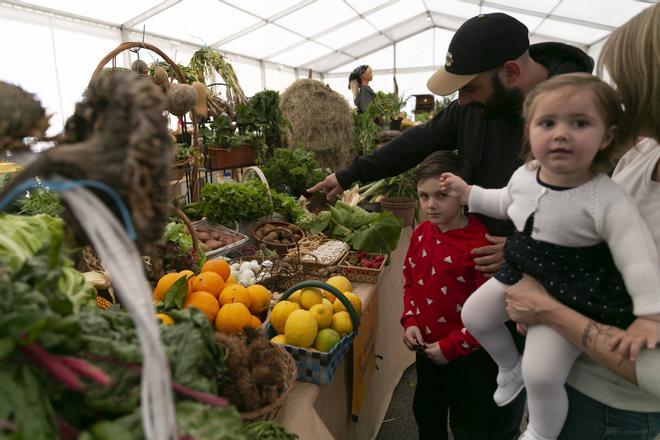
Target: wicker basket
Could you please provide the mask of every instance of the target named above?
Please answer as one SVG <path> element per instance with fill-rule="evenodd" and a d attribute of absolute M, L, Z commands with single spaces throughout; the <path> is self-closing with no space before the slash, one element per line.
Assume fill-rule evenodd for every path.
<path fill-rule="evenodd" d="M 288 395 L 292 389 L 296 381 L 297 371 L 297 367 L 294 358 L 282 347 L 278 346 L 286 363 L 286 388 L 275 401 L 264 407 L 248 412 L 244 412 L 240 414 L 244 423 L 248 423 L 257 421 L 272 420 L 276 418 Z"/>
<path fill-rule="evenodd" d="M 176 73 L 179 84 L 188 84 L 185 75 L 178 65 L 162 51 L 154 45 L 143 42 L 124 42 L 111 51 L 101 60 L 92 74 L 90 83 L 100 75 L 104 67 L 111 60 L 114 67 L 115 63 L 115 58 L 121 53 L 127 50 L 142 48 L 153 52 L 159 55 L 172 69 Z M 193 182 L 189 182 L 192 201 L 198 200 L 200 191 L 198 179 L 196 177 L 199 173 L 197 162 L 191 159 Z M 193 122 L 192 127 L 191 144 L 196 150 L 201 151 L 197 124 Z M 174 180 L 179 180 L 182 176 L 177 178 L 178 168 L 178 162 L 173 165 L 172 173 Z M 197 121 L 197 115 L 194 108 L 190 111 L 192 122 Z M 185 120 L 184 121 L 183 127 L 187 127 Z"/>
<path fill-rule="evenodd" d="M 345 277 L 352 281 L 375 284 L 378 280 L 385 266 L 385 264 L 388 258 L 387 254 L 383 254 L 367 253 L 368 256 L 383 255 L 385 256 L 378 269 L 361 267 L 351 265 L 346 261 L 359 252 L 351 251 L 344 255 L 344 256 L 338 265 L 339 269 Z"/>
<path fill-rule="evenodd" d="M 321 288 L 328 291 L 337 297 L 345 307 L 350 316 L 353 323 L 353 331 L 347 335 L 343 336 L 339 342 L 327 353 L 309 350 L 304 348 L 287 345 L 282 346 L 294 357 L 296 363 L 298 380 L 318 384 L 327 384 L 331 382 L 336 369 L 350 348 L 360 326 L 360 317 L 348 299 L 334 287 L 319 281 L 304 281 L 291 287 L 281 295 L 280 301 L 285 300 L 297 290 L 309 287 Z M 274 336 L 276 332 L 269 322 L 266 327 L 270 337 Z"/>

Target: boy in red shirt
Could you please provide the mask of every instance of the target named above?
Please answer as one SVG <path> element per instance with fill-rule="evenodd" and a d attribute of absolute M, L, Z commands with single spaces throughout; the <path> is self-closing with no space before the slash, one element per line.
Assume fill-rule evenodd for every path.
<path fill-rule="evenodd" d="M 421 208 L 428 220 L 422 223 L 413 231 L 403 270 L 405 279 L 404 290 L 404 310 L 400 321 L 404 329 L 403 342 L 411 350 L 416 350 L 417 385 L 413 402 L 413 410 L 418 427 L 420 439 L 447 439 L 447 415 L 449 411 L 452 433 L 456 439 L 493 439 L 498 435 L 497 416 L 492 413 L 498 410 L 492 399 L 493 381 L 498 370 L 492 360 L 462 324 L 461 311 L 464 302 L 486 279 L 476 268 L 470 250 L 490 244 L 484 235 L 489 232 L 475 216 L 467 215 L 458 198 L 446 196 L 440 189 L 440 174 L 450 172 L 469 180 L 469 165 L 452 152 L 438 151 L 427 157 L 417 168 L 416 181 Z"/>

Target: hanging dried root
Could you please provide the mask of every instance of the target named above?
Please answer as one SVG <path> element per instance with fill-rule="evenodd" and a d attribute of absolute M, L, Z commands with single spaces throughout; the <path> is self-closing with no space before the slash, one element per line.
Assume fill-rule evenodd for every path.
<path fill-rule="evenodd" d="M 91 179 L 105 183 L 116 191 L 129 209 L 137 234 L 137 246 L 145 252 L 161 237 L 168 213 L 170 164 L 173 152 L 166 121 L 161 112 L 164 98 L 162 94 L 150 79 L 145 79 L 132 72 L 121 72 L 101 78 L 90 84 L 84 100 L 76 105 L 75 114 L 66 122 L 64 135 L 57 146 L 41 154 L 4 188 L 0 197 L 22 182 L 35 176 L 46 178 L 57 175 L 71 180 Z M 114 202 L 105 194 L 99 192 L 99 197 L 118 216 Z M 81 233 L 81 240 L 86 241 Z"/>
<path fill-rule="evenodd" d="M 25 137 L 31 137 L 42 138 L 49 125 L 48 119 L 49 119 L 39 101 L 34 98 L 34 95 L 28 93 L 19 87 L 2 81 L 0 82 L 0 154 L 10 149 L 21 148 L 26 148 L 21 140 Z"/>

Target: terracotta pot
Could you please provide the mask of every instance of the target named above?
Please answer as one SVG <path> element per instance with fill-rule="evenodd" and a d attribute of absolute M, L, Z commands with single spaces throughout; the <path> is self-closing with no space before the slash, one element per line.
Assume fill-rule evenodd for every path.
<path fill-rule="evenodd" d="M 254 149 L 251 145 L 242 145 L 229 149 L 209 146 L 208 149 L 209 162 L 210 168 L 214 170 L 234 168 L 255 165 L 256 161 L 256 153 Z"/>
<path fill-rule="evenodd" d="M 389 211 L 397 217 L 401 218 L 403 221 L 403 226 L 411 226 L 413 223 L 415 215 L 415 209 L 417 204 L 417 200 L 409 198 L 395 197 L 386 197 L 381 200 L 380 204 L 383 210 Z"/>

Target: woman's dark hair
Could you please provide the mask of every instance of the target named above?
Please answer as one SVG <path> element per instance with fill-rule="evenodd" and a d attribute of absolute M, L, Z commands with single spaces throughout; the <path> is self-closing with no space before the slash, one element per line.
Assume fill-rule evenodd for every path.
<path fill-rule="evenodd" d="M 351 82 L 353 81 L 357 81 L 358 85 L 361 85 L 362 76 L 363 74 L 369 67 L 368 65 L 361 65 L 353 70 L 350 74 L 349 77 L 349 84 L 348 88 L 350 91 L 351 87 Z"/>
<path fill-rule="evenodd" d="M 415 185 L 417 185 L 422 181 L 431 178 L 436 178 L 447 171 L 460 177 L 468 183 L 470 183 L 471 166 L 456 154 L 450 151 L 436 151 L 425 158 L 418 166 L 415 173 Z"/>

